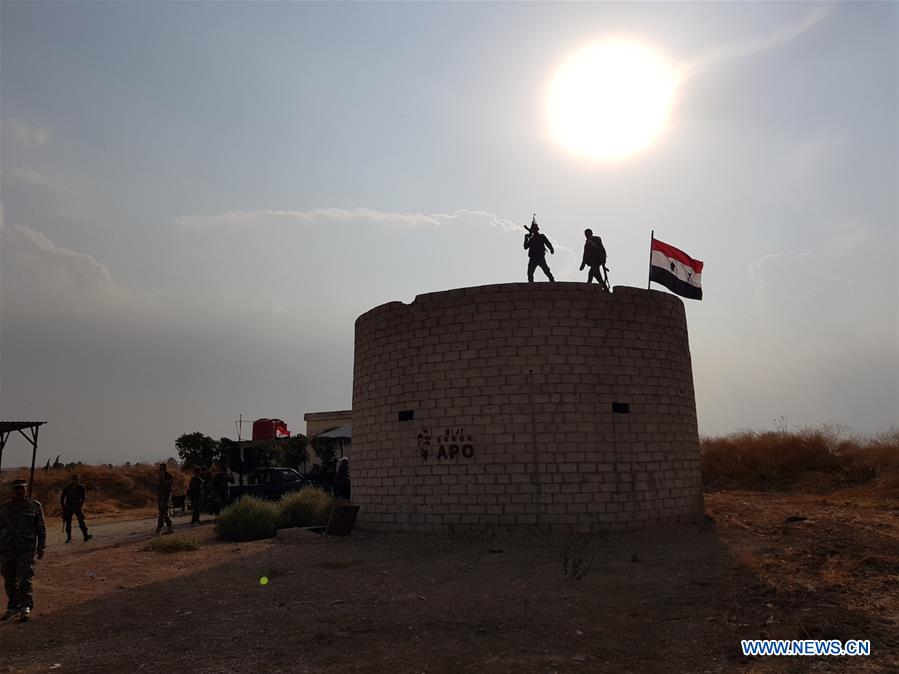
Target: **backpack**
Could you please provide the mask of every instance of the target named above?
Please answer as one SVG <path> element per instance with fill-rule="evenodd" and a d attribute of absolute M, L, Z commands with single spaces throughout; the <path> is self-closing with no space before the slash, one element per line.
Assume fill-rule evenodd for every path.
<path fill-rule="evenodd" d="M 587 261 L 590 266 L 601 266 L 605 265 L 607 258 L 607 254 L 600 237 L 598 236 L 591 236 L 586 243 Z"/>

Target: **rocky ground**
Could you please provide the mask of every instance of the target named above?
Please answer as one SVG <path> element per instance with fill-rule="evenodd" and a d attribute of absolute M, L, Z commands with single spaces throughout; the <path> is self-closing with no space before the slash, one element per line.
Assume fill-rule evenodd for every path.
<path fill-rule="evenodd" d="M 210 525 L 190 529 L 180 517 L 176 535 L 198 538 L 199 550 L 169 554 L 144 551 L 154 522 L 120 520 L 94 526 L 95 541 L 65 546 L 56 539 L 37 571 L 35 617 L 30 623 L 0 624 L 0 671 L 345 672 L 674 672 L 899 671 L 899 504 L 887 500 L 729 492 L 706 495 L 707 521 L 626 534 L 584 539 L 543 536 L 416 536 L 357 531 L 343 540 L 293 532 L 283 540 L 235 544 L 216 542 Z M 741 638 L 871 639 L 873 654 L 867 658 L 743 658 L 740 649 Z"/>

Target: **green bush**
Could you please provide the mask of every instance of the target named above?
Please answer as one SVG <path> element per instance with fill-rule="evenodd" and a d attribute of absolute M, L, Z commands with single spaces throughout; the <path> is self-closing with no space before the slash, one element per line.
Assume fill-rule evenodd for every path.
<path fill-rule="evenodd" d="M 174 536 L 176 537 L 163 537 L 154 539 L 142 550 L 165 553 L 173 553 L 185 551 L 193 551 L 199 549 L 199 542 L 193 538 L 185 538 Z"/>
<path fill-rule="evenodd" d="M 313 488 L 307 488 L 285 495 L 278 503 L 278 528 L 326 525 L 334 499 L 331 495 L 319 489 Z"/>
<path fill-rule="evenodd" d="M 215 527 L 215 533 L 219 538 L 229 541 L 248 541 L 269 538 L 275 536 L 278 514 L 278 508 L 276 504 L 253 497 L 245 496 L 222 511 L 217 520 Z"/>

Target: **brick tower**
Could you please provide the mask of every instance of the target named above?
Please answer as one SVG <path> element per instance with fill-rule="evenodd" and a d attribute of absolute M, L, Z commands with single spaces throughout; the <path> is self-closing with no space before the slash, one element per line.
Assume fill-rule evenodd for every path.
<path fill-rule="evenodd" d="M 699 516 L 703 512 L 694 389 L 685 313 L 681 299 L 666 293 L 618 286 L 611 295 L 584 283 L 514 283 L 460 289 L 421 295 L 408 305 L 396 301 L 374 308 L 356 320 L 353 398 L 353 494 L 360 505 L 359 522 L 381 529 L 424 531 L 496 528 L 588 532 L 630 529 Z"/>

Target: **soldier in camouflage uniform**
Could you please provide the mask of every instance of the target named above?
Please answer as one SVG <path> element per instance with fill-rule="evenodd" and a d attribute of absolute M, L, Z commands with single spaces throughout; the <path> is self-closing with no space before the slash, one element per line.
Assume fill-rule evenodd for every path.
<path fill-rule="evenodd" d="M 42 559 L 46 543 L 46 530 L 42 505 L 27 495 L 27 481 L 15 479 L 12 483 L 12 498 L 0 506 L 0 573 L 3 577 L 8 601 L 7 610 L 0 619 L 4 621 L 17 616 L 23 621 L 29 619 L 33 607 L 32 584 L 36 559 Z"/>
<path fill-rule="evenodd" d="M 173 527 L 169 512 L 170 510 L 174 478 L 171 473 L 168 473 L 166 464 L 159 464 L 158 497 L 158 518 L 157 527 L 154 535 L 157 536 L 162 532 L 163 525 L 166 525 L 166 533 L 169 534 L 173 533 Z"/>
<path fill-rule="evenodd" d="M 66 543 L 70 543 L 72 539 L 71 528 L 73 515 L 77 517 L 78 524 L 83 534 L 84 541 L 87 542 L 94 537 L 88 533 L 82 509 L 85 499 L 85 487 L 79 483 L 79 475 L 73 474 L 70 482 L 62 491 L 60 499 L 65 531 L 67 535 Z"/>

